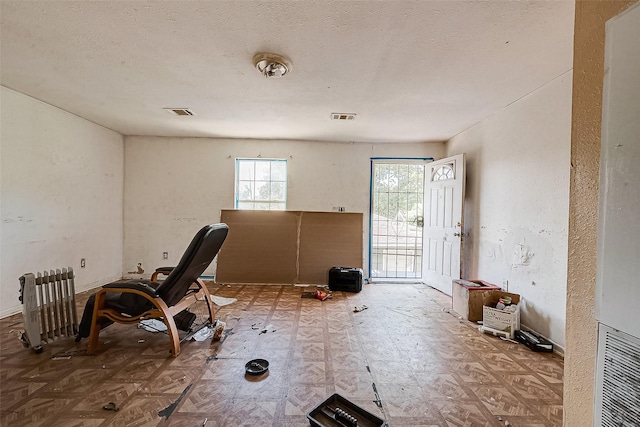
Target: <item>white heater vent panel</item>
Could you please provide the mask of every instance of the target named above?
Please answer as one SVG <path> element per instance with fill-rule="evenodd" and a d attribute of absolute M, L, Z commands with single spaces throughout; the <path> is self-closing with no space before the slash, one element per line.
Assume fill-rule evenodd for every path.
<path fill-rule="evenodd" d="M 601 323 L 599 329 L 597 386 L 596 413 L 596 425 L 606 427 L 635 427 L 640 426 L 640 339 L 616 330 Z"/>

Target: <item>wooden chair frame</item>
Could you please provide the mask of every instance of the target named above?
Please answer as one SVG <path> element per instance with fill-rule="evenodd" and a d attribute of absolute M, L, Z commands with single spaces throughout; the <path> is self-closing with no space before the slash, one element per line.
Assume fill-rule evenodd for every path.
<path fill-rule="evenodd" d="M 199 300 L 205 299 L 209 313 L 209 322 L 215 322 L 214 309 L 210 294 L 205 284 L 201 279 L 197 279 L 191 287 L 184 298 L 177 304 L 170 307 L 158 296 L 153 294 L 148 290 L 120 287 L 103 287 L 96 294 L 92 322 L 87 350 L 87 354 L 93 354 L 97 351 L 101 326 L 98 319 L 104 317 L 116 323 L 131 325 L 136 324 L 143 320 L 150 319 L 162 319 L 166 326 L 170 340 L 171 354 L 174 358 L 180 354 L 180 340 L 177 328 L 173 317 Z M 105 308 L 106 297 L 109 292 L 128 293 L 136 294 L 150 301 L 155 307 L 137 316 L 126 316 L 113 309 Z"/>

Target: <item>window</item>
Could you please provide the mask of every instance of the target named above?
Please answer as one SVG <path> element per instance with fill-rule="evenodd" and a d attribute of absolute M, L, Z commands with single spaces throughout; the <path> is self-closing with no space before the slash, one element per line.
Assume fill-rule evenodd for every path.
<path fill-rule="evenodd" d="M 436 169 L 432 171 L 432 181 L 447 180 L 455 178 L 453 166 L 452 162 L 451 164 L 443 165 Z"/>
<path fill-rule="evenodd" d="M 278 159 L 236 159 L 235 200 L 235 208 L 242 210 L 286 210 L 287 173 L 287 161 Z"/>

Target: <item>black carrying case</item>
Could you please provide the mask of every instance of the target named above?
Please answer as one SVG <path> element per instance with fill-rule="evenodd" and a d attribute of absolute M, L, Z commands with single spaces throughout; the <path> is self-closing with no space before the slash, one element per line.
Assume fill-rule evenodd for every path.
<path fill-rule="evenodd" d="M 311 426 L 318 427 L 381 427 L 385 425 L 385 421 L 357 405 L 337 393 L 331 396 L 322 403 L 310 411 L 307 416 Z M 338 413 L 346 414 L 352 418 L 351 421 Z M 357 420 L 354 423 L 353 419 Z"/>
<path fill-rule="evenodd" d="M 549 341 L 540 335 L 530 331 L 523 331 L 521 330 L 514 333 L 516 340 L 524 344 L 533 351 L 538 352 L 553 352 L 553 344 Z"/>
<path fill-rule="evenodd" d="M 363 278 L 363 270 L 359 268 L 343 267 L 332 267 L 329 272 L 328 284 L 331 291 L 336 291 L 359 292 L 362 290 Z"/>

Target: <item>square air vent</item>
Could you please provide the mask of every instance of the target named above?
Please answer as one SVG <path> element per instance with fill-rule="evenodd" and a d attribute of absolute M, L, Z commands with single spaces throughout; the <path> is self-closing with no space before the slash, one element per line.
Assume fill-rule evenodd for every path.
<path fill-rule="evenodd" d="M 596 378 L 595 415 L 596 421 L 594 425 L 605 427 L 623 427 L 640 426 L 640 368 L 638 361 L 640 361 L 640 339 L 599 323 L 598 350 Z"/>
<path fill-rule="evenodd" d="M 334 120 L 355 120 L 356 114 L 357 113 L 331 113 L 331 119 Z"/>
<path fill-rule="evenodd" d="M 164 108 L 164 110 L 169 112 L 175 115 L 182 116 L 195 116 L 195 113 L 190 110 L 187 108 Z"/>

